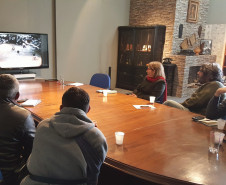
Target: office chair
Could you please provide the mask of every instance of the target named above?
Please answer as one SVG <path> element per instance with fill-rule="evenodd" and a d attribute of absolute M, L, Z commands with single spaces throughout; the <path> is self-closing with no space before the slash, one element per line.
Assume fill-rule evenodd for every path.
<path fill-rule="evenodd" d="M 91 85 L 102 88 L 106 89 L 110 89 L 110 79 L 109 75 L 100 73 L 97 73 L 95 74 L 91 77 L 90 84 Z"/>

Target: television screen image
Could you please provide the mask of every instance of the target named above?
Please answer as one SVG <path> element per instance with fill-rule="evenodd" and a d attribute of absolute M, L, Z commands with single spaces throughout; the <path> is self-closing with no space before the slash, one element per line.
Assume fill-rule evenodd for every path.
<path fill-rule="evenodd" d="M 28 33 L 22 33 L 4 32 L 0 32 L 0 68 L 4 69 L 8 69 L 41 68 L 48 68 L 49 66 L 48 55 L 48 35 L 46 34 Z"/>

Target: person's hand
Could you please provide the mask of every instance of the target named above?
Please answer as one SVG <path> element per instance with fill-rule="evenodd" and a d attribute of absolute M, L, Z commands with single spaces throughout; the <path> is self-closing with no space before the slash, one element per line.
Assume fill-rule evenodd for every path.
<path fill-rule="evenodd" d="M 226 87 L 221 87 L 223 88 L 218 88 L 217 91 L 216 91 L 214 96 L 219 97 L 221 94 L 226 93 Z"/>
<path fill-rule="evenodd" d="M 97 121 L 96 120 L 92 120 L 92 121 L 95 126 L 96 128 L 97 126 Z"/>
<path fill-rule="evenodd" d="M 137 97 L 137 95 L 133 93 L 132 92 L 131 96 L 136 97 Z"/>

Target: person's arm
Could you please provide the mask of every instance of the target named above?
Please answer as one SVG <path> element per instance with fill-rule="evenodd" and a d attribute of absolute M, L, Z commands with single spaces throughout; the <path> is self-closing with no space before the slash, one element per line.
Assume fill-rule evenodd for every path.
<path fill-rule="evenodd" d="M 164 93 L 166 85 L 165 86 L 165 81 L 161 80 L 160 80 L 150 89 L 149 90 L 149 91 L 138 96 L 138 98 L 140 98 L 144 99 L 149 100 L 149 96 L 155 96 L 156 98 L 156 100 L 158 100 L 160 96 Z"/>
<path fill-rule="evenodd" d="M 212 98 L 209 102 L 207 107 L 206 116 L 207 118 L 212 119 L 216 119 L 226 116 L 226 100 L 224 100 L 220 105 L 220 100 L 224 93 L 226 93 L 226 87 L 221 88 L 217 89 L 217 90 Z"/>
<path fill-rule="evenodd" d="M 209 101 L 213 96 L 216 91 L 220 86 L 220 84 L 215 82 L 210 82 L 212 83 L 204 84 L 203 86 L 199 87 L 195 93 L 193 93 L 191 97 L 185 100 L 182 104 L 185 107 L 189 109 L 192 108 L 201 108 L 207 105 Z"/>
<path fill-rule="evenodd" d="M 23 134 L 21 140 L 22 143 L 24 147 L 23 156 L 26 161 L 29 156 L 31 152 L 33 144 L 33 138 L 34 140 L 36 130 L 34 121 L 30 113 L 29 115 L 25 121 L 24 124 Z"/>

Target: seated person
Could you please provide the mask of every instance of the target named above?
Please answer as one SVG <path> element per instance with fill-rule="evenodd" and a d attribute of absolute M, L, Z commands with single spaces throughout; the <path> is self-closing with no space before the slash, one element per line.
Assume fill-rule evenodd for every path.
<path fill-rule="evenodd" d="M 22 180 L 21 185 L 52 184 L 79 184 L 96 185 L 101 165 L 105 159 L 107 150 L 107 145 L 106 140 L 103 134 L 86 115 L 90 109 L 89 103 L 90 99 L 86 91 L 76 87 L 72 87 L 64 93 L 62 100 L 62 104 L 60 107 L 60 112 L 55 113 L 51 118 L 42 121 L 38 126 L 33 146 L 32 152 L 28 160 L 27 166 L 30 174 Z"/>
<path fill-rule="evenodd" d="M 30 112 L 21 107 L 17 105 L 16 101 L 19 97 L 19 83 L 17 79 L 13 76 L 8 74 L 1 74 L 0 77 L 0 139 L 0 169 L 3 175 L 4 185 L 19 185 L 20 181 L 24 176 L 26 171 L 26 162 L 31 152 L 32 148 L 33 140 L 35 133 L 35 124 Z"/>
<path fill-rule="evenodd" d="M 212 119 L 216 119 L 221 118 L 226 119 L 226 100 L 224 100 L 221 104 L 220 102 L 221 98 L 226 92 L 226 87 L 224 87 L 217 89 L 217 90 L 212 98 L 209 102 L 207 107 L 206 116 L 207 118 Z"/>
<path fill-rule="evenodd" d="M 133 90 L 132 96 L 133 96 L 144 99 L 149 100 L 149 96 L 156 96 L 155 101 L 159 103 L 163 103 L 167 98 L 167 85 L 166 83 L 164 69 L 162 63 L 155 61 L 148 63 L 147 66 L 148 67 L 146 71 L 147 73 L 147 75 L 141 84 L 140 83 L 134 91 Z"/>
<path fill-rule="evenodd" d="M 220 67 L 219 64 L 215 63 L 206 63 L 201 66 L 200 69 L 197 74 L 198 74 L 198 80 L 201 85 L 191 96 L 191 97 L 187 99 L 182 103 L 181 104 L 175 101 L 171 100 L 164 102 L 164 106 L 165 105 L 177 108 L 183 110 L 185 110 L 204 115 L 206 114 L 206 109 L 209 101 L 212 97 L 217 89 L 221 87 L 223 87 L 222 80 L 222 72 Z M 220 101 L 224 100 L 224 96 L 222 96 Z"/>

